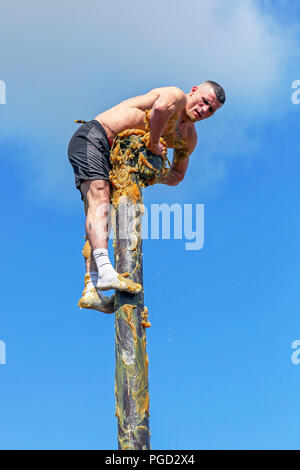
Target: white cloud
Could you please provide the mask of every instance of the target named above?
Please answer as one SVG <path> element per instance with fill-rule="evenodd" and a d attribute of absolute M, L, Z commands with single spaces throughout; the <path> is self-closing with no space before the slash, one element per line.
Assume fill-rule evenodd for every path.
<path fill-rule="evenodd" d="M 73 178 L 66 154 L 68 140 L 76 128 L 73 122 L 75 118 L 91 119 L 102 110 L 125 98 L 145 92 L 153 87 L 175 84 L 187 91 L 192 85 L 206 79 L 220 81 L 227 93 L 227 103 L 218 116 L 199 126 L 200 135 L 198 152 L 199 159 L 193 162 L 195 172 L 210 168 L 211 181 L 223 178 L 226 173 L 226 158 L 249 153 L 254 141 L 247 136 L 249 127 L 274 114 L 273 103 L 282 87 L 294 52 L 295 32 L 288 28 L 281 28 L 275 17 L 262 11 L 254 0 L 220 0 L 179 2 L 155 0 L 151 2 L 113 0 L 109 2 L 91 1 L 87 4 L 77 0 L 43 2 L 12 0 L 5 7 L 2 17 L 0 49 L 2 66 L 0 79 L 5 80 L 7 87 L 8 103 L 1 108 L 1 135 L 20 139 L 30 151 L 24 154 L 24 166 L 32 167 L 33 174 L 38 175 L 33 186 L 48 199 L 55 195 L 74 198 Z M 285 107 L 276 100 L 276 115 Z M 205 141 L 202 136 L 205 128 Z"/>

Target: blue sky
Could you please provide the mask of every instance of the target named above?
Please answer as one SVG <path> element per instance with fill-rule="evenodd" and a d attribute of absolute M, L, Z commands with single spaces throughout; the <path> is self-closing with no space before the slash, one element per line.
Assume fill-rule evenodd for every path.
<path fill-rule="evenodd" d="M 175 2 L 90 2 L 88 8 L 81 0 L 45 3 L 12 1 L 1 9 L 0 79 L 6 82 L 6 105 L 0 105 L 2 223 L 2 285 L 0 339 L 6 343 L 7 364 L 0 364 L 1 415 L 0 449 L 117 449 L 114 388 L 114 317 L 76 307 L 83 288 L 83 259 L 84 213 L 66 152 L 68 142 L 76 127 L 74 119 L 89 119 L 121 100 L 145 92 L 156 86 L 177 85 L 187 92 L 193 85 L 210 78 L 223 84 L 227 94 L 227 104 L 210 120 L 197 124 L 198 143 L 184 181 L 178 187 L 157 186 L 145 189 L 144 202 L 205 204 L 205 242 L 202 251 L 186 251 L 184 240 L 144 240 L 144 290 L 152 326 L 147 331 L 147 349 L 149 357 L 150 419 L 153 449 L 298 449 L 300 366 L 292 363 L 292 342 L 300 338 L 299 257 L 299 128 L 300 105 L 293 105 L 291 83 L 299 78 L 299 7 L 294 1 L 205 1 Z"/>

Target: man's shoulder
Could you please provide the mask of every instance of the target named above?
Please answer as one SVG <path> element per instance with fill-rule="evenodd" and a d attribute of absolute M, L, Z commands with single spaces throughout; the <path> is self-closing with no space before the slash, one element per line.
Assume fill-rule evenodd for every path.
<path fill-rule="evenodd" d="M 151 91 L 155 91 L 161 93 L 165 92 L 166 91 L 171 91 L 175 93 L 182 94 L 186 95 L 185 94 L 184 91 L 179 88 L 179 87 L 172 85 L 171 86 L 157 87 L 152 89 Z"/>
<path fill-rule="evenodd" d="M 186 102 L 186 94 L 179 88 L 175 86 L 169 86 L 165 87 L 160 87 L 154 88 L 143 94 L 135 96 L 131 98 L 123 100 L 119 105 L 126 106 L 136 106 L 138 107 L 143 106 L 147 106 L 152 107 L 153 103 L 162 95 L 170 95 L 171 99 L 175 99 L 178 103 L 180 105 L 184 106 Z"/>
<path fill-rule="evenodd" d="M 175 95 L 175 97 L 179 100 L 186 100 L 186 96 L 185 92 L 178 87 L 171 85 L 173 86 L 159 87 L 155 88 L 149 91 L 151 92 L 148 93 L 154 93 L 158 95 L 159 96 L 163 94 L 168 93 Z"/>

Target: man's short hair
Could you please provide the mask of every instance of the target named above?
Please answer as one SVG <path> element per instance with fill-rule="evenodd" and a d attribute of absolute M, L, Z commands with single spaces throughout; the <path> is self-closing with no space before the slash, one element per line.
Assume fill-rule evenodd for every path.
<path fill-rule="evenodd" d="M 209 80 L 204 83 L 207 83 L 211 85 L 213 89 L 217 99 L 221 104 L 224 104 L 226 97 L 224 89 L 216 82 L 214 81 Z"/>

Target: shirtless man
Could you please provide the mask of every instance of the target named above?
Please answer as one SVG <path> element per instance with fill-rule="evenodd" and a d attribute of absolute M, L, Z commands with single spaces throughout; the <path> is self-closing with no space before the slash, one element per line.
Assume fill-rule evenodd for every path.
<path fill-rule="evenodd" d="M 162 155 L 163 147 L 160 141 L 160 137 L 164 138 L 168 147 L 174 149 L 172 164 L 168 173 L 161 178 L 160 183 L 172 186 L 176 185 L 183 180 L 189 164 L 189 157 L 196 147 L 197 141 L 197 133 L 195 127 L 195 123 L 210 117 L 225 103 L 225 94 L 223 88 L 215 82 L 207 81 L 197 86 L 193 86 L 189 93 L 185 94 L 181 89 L 173 86 L 154 89 L 144 95 L 128 99 L 96 116 L 93 120 L 82 125 L 74 134 L 69 144 L 68 155 L 74 170 L 76 187 L 80 190 L 86 209 L 86 234 L 91 246 L 93 256 L 86 262 L 86 271 L 89 276 L 85 291 L 79 305 L 85 307 L 84 297 L 92 292 L 97 294 L 97 300 L 89 307 L 109 313 L 113 311 L 112 301 L 102 295 L 101 291 L 114 289 L 132 292 L 132 283 L 129 288 L 128 280 L 124 278 L 115 271 L 108 257 L 108 244 L 107 221 L 108 211 L 98 209 L 109 207 L 110 197 L 110 191 L 109 172 L 112 168 L 110 161 L 110 148 L 114 139 L 118 134 L 127 129 L 145 129 L 144 121 L 145 111 L 151 109 L 150 116 L 150 137 L 149 150 L 158 155 Z M 168 132 L 168 121 L 176 114 L 176 123 L 171 132 Z M 142 287 L 136 284 L 135 293 L 139 292 Z"/>

